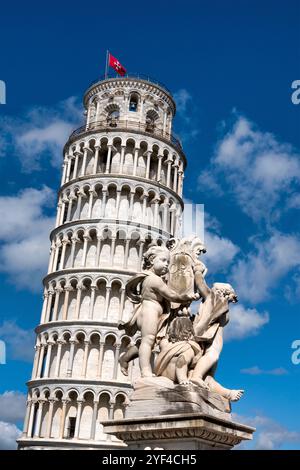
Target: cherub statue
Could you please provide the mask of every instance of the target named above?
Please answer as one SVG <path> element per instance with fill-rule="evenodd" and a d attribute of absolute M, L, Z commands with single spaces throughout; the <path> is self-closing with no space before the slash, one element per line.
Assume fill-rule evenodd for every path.
<path fill-rule="evenodd" d="M 128 374 L 128 362 L 135 358 L 139 357 L 140 368 L 142 377 L 148 377 L 153 375 L 151 365 L 151 354 L 155 343 L 156 337 L 163 322 L 169 316 L 170 310 L 170 302 L 187 302 L 200 298 L 196 293 L 178 293 L 167 285 L 162 277 L 167 274 L 170 257 L 170 252 L 165 246 L 153 246 L 148 249 L 144 256 L 144 272 L 135 276 L 127 283 L 126 290 L 127 296 L 137 305 L 129 322 L 119 325 L 119 329 L 124 329 L 126 333 L 132 336 L 137 330 L 141 330 L 141 339 L 140 346 L 135 345 L 130 347 L 126 352 L 121 355 L 119 360 L 122 372 L 126 375 Z M 140 291 L 136 292 L 139 287 Z"/>
<path fill-rule="evenodd" d="M 183 385 L 189 384 L 188 373 L 190 367 L 195 366 L 202 354 L 202 350 L 198 344 L 194 339 L 194 334 L 193 325 L 189 317 L 181 316 L 173 319 L 169 326 L 167 336 L 160 341 L 160 352 L 157 357 L 155 363 L 154 371 L 157 376 L 163 376 L 168 378 L 174 382 Z"/>
<path fill-rule="evenodd" d="M 210 390 L 216 392 L 232 401 L 236 401 L 240 399 L 244 392 L 243 390 L 231 390 L 222 386 L 213 378 L 223 345 L 223 332 L 224 326 L 229 322 L 229 302 L 237 302 L 237 296 L 231 285 L 226 283 L 214 283 L 207 296 L 204 302 L 200 304 L 199 313 L 195 318 L 194 323 L 195 338 L 204 349 L 204 353 L 197 363 L 193 371 L 191 372 L 189 377 L 192 382 L 201 386 L 208 386 Z"/>

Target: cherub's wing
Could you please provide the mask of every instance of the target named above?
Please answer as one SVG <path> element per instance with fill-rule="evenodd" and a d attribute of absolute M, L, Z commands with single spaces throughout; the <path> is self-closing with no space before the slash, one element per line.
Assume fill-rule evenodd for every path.
<path fill-rule="evenodd" d="M 125 292 L 127 296 L 131 301 L 133 303 L 137 304 L 141 302 L 141 295 L 140 291 L 139 286 L 144 280 L 147 275 L 146 273 L 139 273 L 134 276 L 126 283 Z"/>

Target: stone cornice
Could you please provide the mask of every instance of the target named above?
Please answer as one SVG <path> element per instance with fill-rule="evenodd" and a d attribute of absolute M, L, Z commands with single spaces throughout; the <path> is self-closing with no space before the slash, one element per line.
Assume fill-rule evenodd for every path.
<path fill-rule="evenodd" d="M 66 276 L 70 274 L 78 274 L 83 276 L 96 273 L 95 274 L 105 275 L 106 274 L 116 275 L 116 277 L 121 276 L 131 277 L 136 274 L 136 271 L 121 269 L 117 266 L 114 270 L 110 267 L 79 267 L 77 268 L 70 268 L 49 273 L 44 277 L 43 281 L 43 285 L 46 286 L 46 283 L 53 279 L 57 277 L 61 277 Z"/>

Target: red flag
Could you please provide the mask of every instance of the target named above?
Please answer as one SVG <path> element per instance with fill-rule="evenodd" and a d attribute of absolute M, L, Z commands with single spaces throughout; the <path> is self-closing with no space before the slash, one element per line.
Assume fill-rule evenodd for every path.
<path fill-rule="evenodd" d="M 113 68 L 119 75 L 123 76 L 126 74 L 126 70 L 116 58 L 109 53 L 109 66 Z"/>

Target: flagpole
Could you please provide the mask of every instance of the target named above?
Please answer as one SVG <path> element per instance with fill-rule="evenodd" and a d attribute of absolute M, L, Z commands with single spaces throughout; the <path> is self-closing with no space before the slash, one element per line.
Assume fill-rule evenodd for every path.
<path fill-rule="evenodd" d="M 107 78 L 108 72 L 108 64 L 109 52 L 107 49 L 106 54 L 106 58 L 105 73 L 105 79 Z"/>

